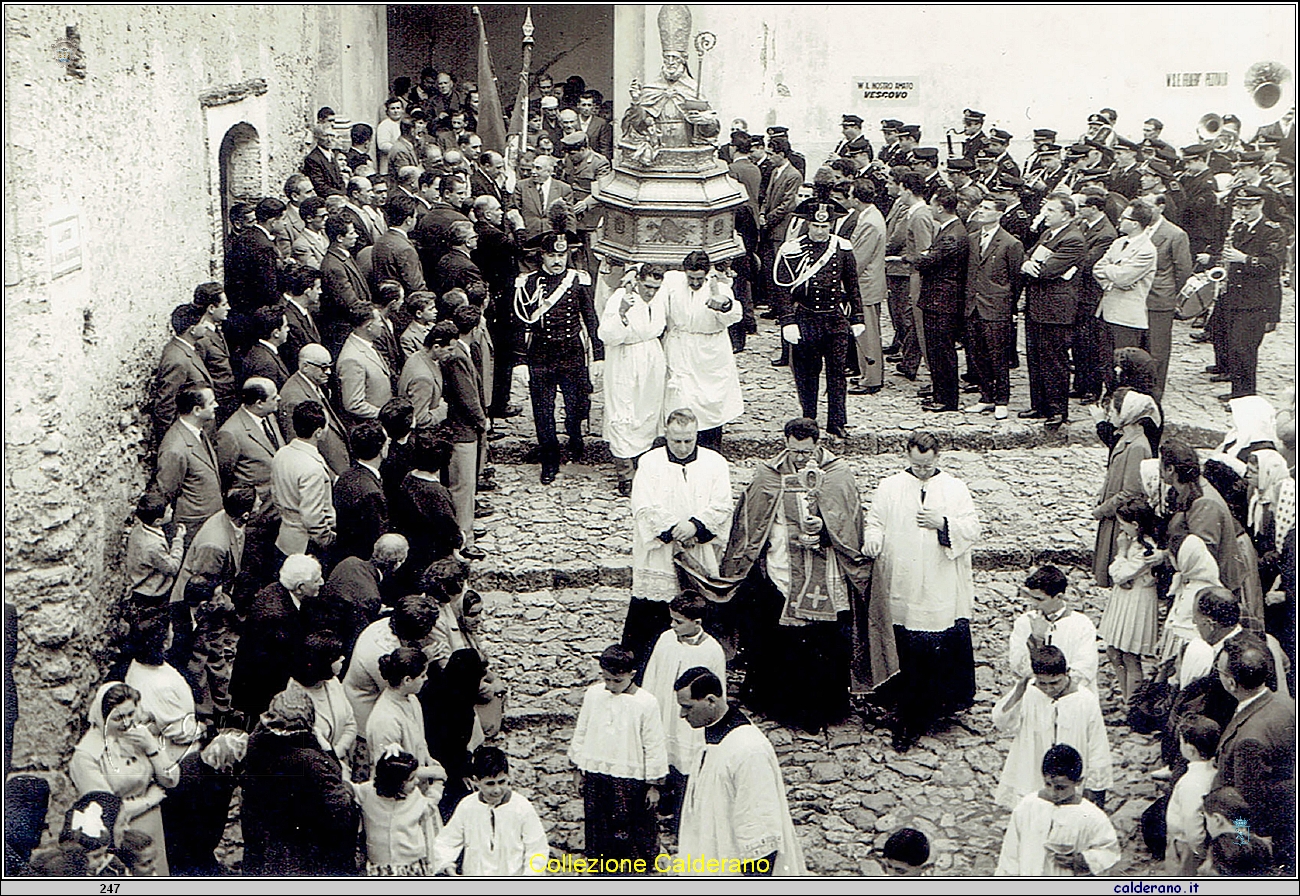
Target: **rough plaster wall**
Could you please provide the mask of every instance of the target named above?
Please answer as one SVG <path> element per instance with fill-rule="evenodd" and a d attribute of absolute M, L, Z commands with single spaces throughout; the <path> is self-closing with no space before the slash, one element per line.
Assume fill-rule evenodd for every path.
<path fill-rule="evenodd" d="M 213 257 L 215 171 L 211 171 L 201 92 L 257 78 L 265 79 L 267 183 L 272 196 L 299 162 L 306 123 L 320 104 L 374 106 L 382 98 L 386 55 L 383 7 L 241 7 L 139 8 L 7 6 L 5 10 L 6 49 L 5 94 L 5 593 L 19 612 L 18 683 L 21 709 L 15 739 L 15 769 L 60 770 L 80 734 L 87 695 L 101 676 L 112 607 L 125 591 L 120 566 L 128 515 L 152 471 L 144 451 L 149 427 L 142 403 L 168 329 L 169 310 L 189 297 L 195 284 L 220 275 L 220 260 Z M 79 214 L 83 268 L 52 280 L 46 225 L 69 214 Z M 79 28 L 84 78 L 77 78 L 55 59 L 54 45 L 70 24 Z M 349 83 L 343 84 L 341 45 L 350 46 Z M 67 785 L 55 774 L 56 799 Z"/>

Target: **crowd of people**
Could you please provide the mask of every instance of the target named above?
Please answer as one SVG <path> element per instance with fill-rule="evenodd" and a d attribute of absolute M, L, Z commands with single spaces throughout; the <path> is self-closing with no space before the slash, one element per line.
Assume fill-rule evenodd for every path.
<path fill-rule="evenodd" d="M 735 220 L 746 253 L 730 260 L 691 250 L 676 269 L 649 263 L 621 269 L 592 250 L 616 146 L 604 98 L 581 83 L 539 77 L 521 152 L 482 146 L 476 89 L 428 68 L 415 85 L 399 78 L 375 127 L 319 110 L 311 148 L 278 197 L 230 207 L 223 282 L 204 282 L 175 311 L 150 392 L 156 468 L 126 543 L 122 656 L 90 703 L 89 726 L 68 767 L 78 796 L 54 847 L 6 835 L 6 873 L 213 875 L 234 789 L 239 786 L 244 874 L 536 874 L 555 870 L 538 811 L 510 786 L 510 763 L 498 747 L 507 691 L 477 630 L 483 602 L 468 585 L 495 480 L 489 454 L 525 365 L 543 486 L 561 473 L 554 393 L 563 395 L 568 459 L 584 461 L 594 383 L 604 390 L 603 434 L 634 519 L 631 596 L 621 642 L 600 653 L 601 679 L 585 692 L 569 753 L 586 814 L 586 857 L 600 872 L 661 871 L 660 824 L 676 833 L 685 873 L 802 874 L 804 866 L 774 748 L 737 705 L 815 733 L 862 709 L 903 754 L 975 704 L 972 550 L 982 536 L 978 510 L 965 483 L 940 467 L 941 440 L 921 428 L 909 434 L 905 468 L 864 491 L 843 456 L 850 421 L 846 396 L 880 394 L 887 359 L 910 381 L 928 367 L 922 411 L 982 413 L 1007 418 L 1022 295 L 1031 404 L 1018 415 L 1059 429 L 1074 398 L 1090 410 L 1110 460 L 1096 505 L 1095 583 L 1113 590 L 1099 629 L 1071 603 L 1067 575 L 1049 564 L 1029 572 L 1005 659 L 1017 683 L 994 707 L 995 726 L 1013 738 L 994 800 L 1011 811 L 999 874 L 1104 874 L 1121 856 L 1104 804 L 1114 780 L 1104 706 L 1116 702 L 1135 728 L 1163 732 L 1165 796 L 1142 819 L 1149 847 L 1175 875 L 1289 873 L 1294 869 L 1295 397 L 1275 407 L 1255 392 L 1258 345 L 1278 323 L 1295 222 L 1293 114 L 1254 137 L 1171 148 L 1150 118 L 1139 141 L 1122 138 L 1106 109 L 1066 148 L 1042 130 L 1023 169 L 1006 151 L 1013 137 L 968 108 L 963 146 L 944 165 L 916 126 L 888 119 L 878 155 L 850 113 L 834 155 L 812 173 L 782 127 L 756 136 L 739 120 L 719 154 L 744 192 Z M 736 358 L 760 318 L 776 321 L 802 410 L 734 503 L 722 429 L 745 412 Z M 1213 342 L 1234 428 L 1209 457 L 1162 432 L 1173 319 L 1207 312 L 1201 281 L 1217 296 L 1201 337 Z M 880 859 L 892 873 L 923 873 L 931 851 L 923 833 L 906 828 L 892 835 Z M 39 778 L 8 782 L 7 807 L 44 816 Z M 1118 688 L 1108 694 L 1097 677 L 1100 636 Z M 891 314 L 894 345 L 882 345 L 881 305 Z M 817 423 L 823 369 L 827 414 Z"/>

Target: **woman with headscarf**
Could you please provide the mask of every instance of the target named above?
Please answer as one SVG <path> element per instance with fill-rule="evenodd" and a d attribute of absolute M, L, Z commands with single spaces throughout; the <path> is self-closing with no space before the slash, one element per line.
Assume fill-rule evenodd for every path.
<path fill-rule="evenodd" d="M 1252 453 L 1247 463 L 1246 481 L 1249 489 L 1248 528 L 1258 554 L 1261 589 L 1266 591 L 1263 610 L 1265 631 L 1276 638 L 1295 667 L 1295 558 L 1296 484 L 1284 458 L 1279 452 L 1263 448 Z"/>
<path fill-rule="evenodd" d="M 215 854 L 226 829 L 233 792 L 239 781 L 237 768 L 246 755 L 249 737 L 247 731 L 227 729 L 217 734 L 200 750 L 189 754 L 180 762 L 180 783 L 170 791 L 162 806 L 164 823 L 169 832 L 166 846 L 171 875 L 181 877 L 216 877 L 223 872 Z"/>
<path fill-rule="evenodd" d="M 1277 439 L 1274 408 L 1266 399 L 1257 395 L 1231 399 L 1227 406 L 1233 420 L 1224 440 L 1205 462 L 1205 478 L 1219 491 L 1241 526 L 1247 526 L 1248 495 L 1245 479 L 1247 461 L 1255 451 L 1268 449 L 1276 450 Z"/>
<path fill-rule="evenodd" d="M 1197 594 L 1206 587 L 1221 587 L 1218 566 L 1203 540 L 1195 535 L 1187 535 L 1176 548 L 1175 573 L 1170 590 L 1173 600 L 1164 623 L 1159 650 L 1159 659 L 1161 663 L 1178 658 L 1186 644 L 1199 635 L 1193 617 Z"/>
<path fill-rule="evenodd" d="M 356 873 L 355 859 L 359 816 L 351 788 L 342 780 L 340 762 L 322 749 L 314 731 L 314 706 L 305 692 L 297 690 L 276 694 L 250 738 L 242 786 L 241 823 L 245 841 L 243 872 L 250 875 L 325 876 L 350 876 Z"/>
<path fill-rule="evenodd" d="M 178 767 L 169 760 L 158 738 L 140 719 L 141 693 L 123 682 L 108 682 L 99 688 L 90 708 L 89 718 L 91 727 L 75 748 L 68 771 L 80 796 L 95 791 L 111 792 L 121 798 L 126 830 L 134 830 L 149 836 L 152 842 L 149 848 L 154 874 L 168 876 L 162 815 L 159 807 L 166 795 L 165 789 L 175 786 L 179 779 Z"/>
<path fill-rule="evenodd" d="M 1152 426 L 1158 429 L 1162 421 L 1162 415 L 1153 398 L 1132 388 L 1123 388 L 1116 391 L 1105 404 L 1115 438 L 1111 448 L 1106 477 L 1092 516 L 1099 521 L 1094 557 L 1094 577 L 1100 587 L 1110 587 L 1112 583 L 1109 567 L 1115 556 L 1117 529 L 1115 511 L 1126 499 L 1144 495 L 1141 467 L 1142 461 L 1151 458 L 1154 451 L 1147 434 Z"/>
<path fill-rule="evenodd" d="M 169 639 L 169 624 L 165 615 L 149 615 L 140 618 L 133 627 L 133 657 L 123 680 L 140 693 L 140 710 L 145 722 L 159 739 L 160 745 L 170 766 L 176 766 L 193 749 L 202 729 L 196 719 L 193 691 L 182 675 L 166 661 L 165 655 Z"/>
<path fill-rule="evenodd" d="M 1147 435 L 1153 457 L 1158 454 L 1163 428 L 1163 416 L 1160 401 L 1156 396 L 1158 388 L 1158 364 L 1149 353 L 1137 347 L 1125 347 L 1115 350 L 1113 374 L 1110 380 L 1108 394 L 1112 397 L 1122 389 L 1129 389 L 1152 397 L 1158 412 L 1154 418 L 1144 418 L 1143 428 Z M 1108 448 L 1113 447 L 1120 434 L 1115 422 L 1108 416 L 1099 416 L 1096 425 L 1099 438 Z"/>

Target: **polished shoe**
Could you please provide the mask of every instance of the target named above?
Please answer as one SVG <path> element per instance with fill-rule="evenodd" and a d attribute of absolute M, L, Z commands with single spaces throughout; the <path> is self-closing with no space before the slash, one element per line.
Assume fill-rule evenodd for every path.
<path fill-rule="evenodd" d="M 476 484 L 476 492 L 482 492 L 493 491 L 498 488 L 497 484 L 492 478 L 484 476 L 480 476 Z"/>
<path fill-rule="evenodd" d="M 1209 382 L 1214 383 L 1224 383 L 1231 382 L 1232 380 L 1231 376 L 1223 373 L 1216 373 L 1209 378 Z"/>
<path fill-rule="evenodd" d="M 771 366 L 776 367 L 787 367 L 789 363 L 788 358 L 784 355 L 782 355 L 771 359 Z"/>
<path fill-rule="evenodd" d="M 477 523 L 472 526 L 472 530 L 475 538 L 480 538 L 486 535 L 488 530 L 486 525 Z"/>
<path fill-rule="evenodd" d="M 1088 392 L 1090 393 L 1083 393 L 1077 396 L 1076 396 L 1080 403 L 1085 405 L 1092 404 L 1096 404 L 1100 398 L 1100 394 Z"/>
<path fill-rule="evenodd" d="M 922 398 L 927 398 L 933 396 L 933 386 L 928 384 L 918 388 L 917 393 L 917 397 Z"/>
<path fill-rule="evenodd" d="M 474 515 L 474 519 L 485 518 L 492 515 L 496 512 L 491 504 L 486 501 L 479 500 L 475 502 Z"/>
<path fill-rule="evenodd" d="M 1207 343 L 1212 341 L 1212 338 L 1207 331 L 1202 331 L 1200 332 L 1191 334 L 1190 338 L 1192 342 L 1201 343 Z"/>
<path fill-rule="evenodd" d="M 1029 408 L 1018 412 L 1017 416 L 1021 419 L 1042 419 L 1048 416 L 1046 413 L 1034 408 Z"/>
<path fill-rule="evenodd" d="M 1210 374 L 1217 374 L 1221 372 L 1219 365 L 1208 365 L 1204 368 L 1204 372 Z"/>
<path fill-rule="evenodd" d="M 933 402 L 926 402 L 921 405 L 921 410 L 929 412 L 954 412 L 958 411 L 958 407 L 944 404 L 931 401 Z"/>
<path fill-rule="evenodd" d="M 849 387 L 846 391 L 849 395 L 865 395 L 876 394 L 882 390 L 883 386 L 866 386 L 857 385 Z"/>
<path fill-rule="evenodd" d="M 975 394 L 981 392 L 981 387 L 977 384 L 966 384 L 961 389 L 962 394 Z"/>
<path fill-rule="evenodd" d="M 762 312 L 757 316 L 765 320 L 775 320 L 778 316 L 776 311 L 770 309 Z"/>
<path fill-rule="evenodd" d="M 1064 425 L 1068 423 L 1068 419 L 1062 415 L 1054 414 L 1043 419 L 1043 424 L 1045 431 L 1053 432 L 1058 430 Z"/>
<path fill-rule="evenodd" d="M 630 497 L 632 492 L 633 484 L 632 480 L 625 480 L 617 483 L 616 490 L 623 497 Z"/>
<path fill-rule="evenodd" d="M 1005 405 L 996 405 L 994 411 L 994 417 L 998 420 L 1005 420 L 1008 416 L 1008 407 Z"/>
<path fill-rule="evenodd" d="M 967 413 L 987 413 L 995 409 L 995 404 L 980 401 L 967 406 L 964 410 Z"/>
<path fill-rule="evenodd" d="M 902 351 L 902 347 L 899 343 L 895 343 L 883 349 L 882 353 L 887 355 L 900 353 Z"/>
<path fill-rule="evenodd" d="M 522 414 L 522 408 L 517 405 L 507 405 L 504 409 L 492 412 L 491 416 L 496 419 L 503 419 L 518 416 Z"/>
<path fill-rule="evenodd" d="M 1216 399 L 1221 402 L 1228 402 L 1238 397 L 1242 397 L 1229 392 L 1216 396 Z"/>
<path fill-rule="evenodd" d="M 540 482 L 545 485 L 551 484 L 556 480 L 558 472 L 558 466 L 543 464 L 540 476 Z"/>
<path fill-rule="evenodd" d="M 485 559 L 487 555 L 485 551 L 475 546 L 461 549 L 460 554 L 466 560 L 473 561 Z"/>
<path fill-rule="evenodd" d="M 917 377 L 916 371 L 912 370 L 908 370 L 900 366 L 896 368 L 894 375 L 902 377 L 910 381 L 915 381 Z"/>
<path fill-rule="evenodd" d="M 842 426 L 836 426 L 832 427 L 828 426 L 826 430 L 827 434 L 838 439 L 847 439 L 848 435 L 846 427 Z"/>
<path fill-rule="evenodd" d="M 568 444 L 567 449 L 567 453 L 572 462 L 577 463 L 582 463 L 585 457 L 585 443 L 580 440 L 571 440 Z"/>

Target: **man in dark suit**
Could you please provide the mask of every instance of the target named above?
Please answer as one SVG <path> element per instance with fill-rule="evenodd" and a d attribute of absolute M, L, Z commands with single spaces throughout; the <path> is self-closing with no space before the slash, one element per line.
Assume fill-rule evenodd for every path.
<path fill-rule="evenodd" d="M 1078 300 L 1077 276 L 1086 252 L 1086 243 L 1075 222 L 1075 204 L 1069 197 L 1058 195 L 1045 200 L 1042 211 L 1044 230 L 1022 269 L 1027 278 L 1025 289 L 1026 339 L 1032 405 L 1019 413 L 1020 418 L 1043 419 L 1046 430 L 1057 430 L 1068 421 L 1069 380 L 1068 357 Z"/>
<path fill-rule="evenodd" d="M 477 235 L 477 247 L 471 251 L 471 257 L 486 282 L 490 300 L 484 313 L 493 348 L 493 364 L 488 412 L 491 417 L 500 418 L 515 416 L 521 413 L 520 407 L 509 405 L 512 372 L 518 357 L 517 345 L 518 327 L 513 308 L 513 294 L 522 252 L 520 245 L 523 232 L 523 219 L 518 210 L 512 208 L 507 214 L 492 196 L 479 196 L 474 201 L 475 230 Z"/>
<path fill-rule="evenodd" d="M 492 196 L 504 205 L 511 203 L 511 194 L 507 192 L 502 185 L 506 168 L 504 159 L 499 152 L 486 150 L 478 156 L 471 171 L 470 180 L 471 198 L 486 195 Z"/>
<path fill-rule="evenodd" d="M 987 139 L 987 149 L 996 153 L 995 160 L 995 168 L 999 173 L 1017 178 L 1021 178 L 1021 170 L 1019 166 L 1009 154 L 1009 144 L 1014 137 L 1008 132 L 995 128 L 989 132 Z"/>
<path fill-rule="evenodd" d="M 976 414 L 992 410 L 997 420 L 1007 418 L 1010 390 L 1007 345 L 1014 331 L 1014 306 L 1021 289 L 1024 249 L 1022 243 L 999 225 L 1006 208 L 1006 199 L 990 197 L 985 199 L 972 211 L 967 279 L 966 314 L 967 353 L 973 356 L 974 367 L 980 386 L 980 399 L 965 410 Z"/>
<path fill-rule="evenodd" d="M 1140 148 L 1137 144 L 1122 137 L 1117 137 L 1113 148 L 1115 160 L 1105 181 L 1108 190 L 1118 193 L 1131 200 L 1141 195 L 1141 175 L 1138 162 Z"/>
<path fill-rule="evenodd" d="M 547 213 L 554 202 L 558 200 L 569 201 L 573 191 L 571 186 L 555 178 L 555 158 L 548 156 L 539 156 L 534 163 L 532 178 L 518 182 L 513 194 L 514 206 L 519 209 L 523 217 L 525 237 L 531 239 L 551 229 Z"/>
<path fill-rule="evenodd" d="M 364 628 L 378 619 L 383 609 L 386 583 L 391 583 L 392 574 L 407 561 L 410 545 L 403 535 L 391 532 L 378 537 L 365 556 L 351 555 L 343 558 L 332 570 L 318 598 L 343 631 L 336 632 L 344 643 L 344 655 L 350 657 L 358 636 Z"/>
<path fill-rule="evenodd" d="M 1295 798 L 1296 711 L 1294 701 L 1268 689 L 1267 681 L 1272 662 L 1268 647 L 1255 635 L 1240 635 L 1227 641 L 1216 660 L 1215 666 L 1222 686 L 1237 702 L 1237 710 L 1222 732 L 1216 757 L 1218 770 L 1213 787 L 1231 786 L 1239 790 L 1253 808 L 1258 827 L 1251 833 L 1273 838 L 1274 858 L 1287 875 L 1295 873 Z"/>
<path fill-rule="evenodd" d="M 279 569 L 278 581 L 266 586 L 255 596 L 242 631 L 230 683 L 230 691 L 234 708 L 253 720 L 265 711 L 271 699 L 287 685 L 305 635 L 314 630 L 310 626 L 316 614 L 314 605 L 324 584 L 320 563 L 313 557 L 303 554 L 290 554 Z"/>
<path fill-rule="evenodd" d="M 171 322 L 175 335 L 164 347 L 155 371 L 152 395 L 154 438 L 160 441 L 175 421 L 177 414 L 176 404 L 179 393 L 188 386 L 204 386 L 215 391 L 214 382 L 195 345 L 201 336 L 201 323 L 204 311 L 194 304 L 187 303 L 178 306 L 172 313 Z"/>
<path fill-rule="evenodd" d="M 928 363 L 932 374 L 933 391 L 931 400 L 922 404 L 922 409 L 928 411 L 958 411 L 959 393 L 956 341 L 961 332 L 965 316 L 967 268 L 970 248 L 967 232 L 956 214 L 958 197 L 955 192 L 945 189 L 934 194 L 929 204 L 936 228 L 930 246 L 924 251 L 908 259 L 921 273 L 921 289 L 918 304 L 922 311 Z"/>
<path fill-rule="evenodd" d="M 222 509 L 222 494 L 217 453 L 204 429 L 215 419 L 216 403 L 211 387 L 191 385 L 182 389 L 176 399 L 177 418 L 161 441 L 158 453 L 154 488 L 173 509 L 173 523 L 186 526 L 187 536 L 190 541 L 208 518 Z"/>
<path fill-rule="evenodd" d="M 803 155 L 790 148 L 786 152 L 786 157 L 792 166 L 799 172 L 800 183 L 807 179 L 806 170 L 806 160 Z M 789 146 L 789 128 L 782 126 L 771 126 L 765 130 L 770 143 L 771 139 L 778 137 L 784 140 Z"/>
<path fill-rule="evenodd" d="M 318 125 L 312 130 L 317 144 L 305 158 L 302 164 L 302 172 L 308 176 L 312 183 L 317 195 L 323 198 L 332 195 L 343 195 L 345 190 L 344 177 L 335 160 L 333 153 L 333 133 L 328 126 Z"/>
<path fill-rule="evenodd" d="M 852 159 L 861 166 L 869 164 L 873 159 L 873 151 L 870 143 L 862 132 L 863 117 L 853 114 L 843 114 L 841 124 L 843 138 L 834 150 L 834 155 L 843 158 Z"/>
<path fill-rule="evenodd" d="M 1219 259 L 1228 269 L 1227 285 L 1219 299 L 1217 311 L 1222 317 L 1221 326 L 1215 331 L 1216 348 L 1221 348 L 1225 363 L 1224 371 L 1232 384 L 1231 391 L 1218 397 L 1222 400 L 1256 394 L 1256 372 L 1259 346 L 1265 333 L 1273 331 L 1280 319 L 1281 303 L 1280 272 L 1284 263 L 1287 238 L 1282 226 L 1263 217 L 1267 191 L 1261 187 L 1247 186 L 1239 189 L 1234 201 L 1235 221 Z"/>
<path fill-rule="evenodd" d="M 289 331 L 285 313 L 280 305 L 258 308 L 252 317 L 251 335 L 257 340 L 246 352 L 241 367 L 245 379 L 252 377 L 265 377 L 273 382 L 277 390 L 283 386 L 290 373 L 280 355 L 280 348 L 287 339 Z"/>
<path fill-rule="evenodd" d="M 772 172 L 760 210 L 758 221 L 760 233 L 760 256 L 765 287 L 764 295 L 772 296 L 772 273 L 777 251 L 784 240 L 790 217 L 797 203 L 796 198 L 803 177 L 789 160 L 790 147 L 788 139 L 781 137 L 771 139 L 767 152 L 773 164 Z"/>
<path fill-rule="evenodd" d="M 350 318 L 371 302 L 370 290 L 350 251 L 358 236 L 354 223 L 339 216 L 332 216 L 326 223 L 326 234 L 330 241 L 330 247 L 321 265 L 322 290 L 320 326 L 328 347 L 336 354 L 351 330 Z"/>
<path fill-rule="evenodd" d="M 372 257 L 372 278 L 375 285 L 384 280 L 393 280 L 401 284 L 407 296 L 426 289 L 426 281 L 417 250 L 409 235 L 418 222 L 418 204 L 412 196 L 397 195 L 386 204 L 384 211 L 389 226 L 387 231 L 376 241 Z"/>
<path fill-rule="evenodd" d="M 486 291 L 486 283 L 482 273 L 472 259 L 471 254 L 478 246 L 478 237 L 473 224 L 467 221 L 458 221 L 452 223 L 449 229 L 449 249 L 439 261 L 433 273 L 431 284 L 434 291 L 441 296 L 451 289 L 458 288 L 469 292 L 472 284 L 478 283 Z"/>
<path fill-rule="evenodd" d="M 347 444 L 347 432 L 327 391 L 328 384 L 333 367 L 328 349 L 319 344 L 308 344 L 299 352 L 299 369 L 286 382 L 281 390 L 278 416 L 282 434 L 293 433 L 292 420 L 293 410 L 304 401 L 318 402 L 325 410 L 326 426 L 318 438 L 316 446 L 332 472 L 337 476 L 345 472 L 351 466 Z"/>
<path fill-rule="evenodd" d="M 257 308 L 279 303 L 281 295 L 278 280 L 279 257 L 271 231 L 285 211 L 286 205 L 278 199 L 268 198 L 258 202 L 255 212 L 256 223 L 242 231 L 233 242 L 225 260 L 225 290 L 231 306 L 229 323 L 230 335 L 237 351 L 244 348 L 255 338 L 248 333 L 248 319 Z"/>
<path fill-rule="evenodd" d="M 587 134 L 593 151 L 612 161 L 614 145 L 613 129 L 610 123 L 596 114 L 596 97 L 594 91 L 585 91 L 580 95 L 576 108 L 578 114 L 579 128 Z"/>
<path fill-rule="evenodd" d="M 1076 309 L 1074 339 L 1072 350 L 1074 365 L 1074 386 L 1070 396 L 1091 403 L 1099 398 L 1112 359 L 1103 355 L 1103 348 L 1108 342 L 1107 325 L 1096 313 L 1102 294 L 1101 286 L 1092 275 L 1093 267 L 1105 254 L 1118 235 L 1105 213 L 1106 197 L 1102 195 L 1088 195 L 1078 210 L 1077 222 L 1086 244 L 1086 252 L 1078 274 L 1079 303 Z"/>
<path fill-rule="evenodd" d="M 470 560 L 481 559 L 487 555 L 473 544 L 474 497 L 476 488 L 479 442 L 489 427 L 488 419 L 482 405 L 479 378 L 467 341 L 481 319 L 480 309 L 472 305 L 461 305 L 452 314 L 460 336 L 452 345 L 450 355 L 442 364 L 444 390 L 443 395 L 447 405 L 447 416 L 443 424 L 444 435 L 453 445 L 452 456 L 448 465 L 448 485 L 463 539 L 462 557 Z"/>
<path fill-rule="evenodd" d="M 283 309 L 288 327 L 288 336 L 279 353 L 286 367 L 291 373 L 298 370 L 298 355 L 305 345 L 321 342 L 321 336 L 315 317 L 320 312 L 321 280 L 320 270 L 303 265 L 290 265 L 283 274 L 285 288 Z"/>
<path fill-rule="evenodd" d="M 983 131 L 986 116 L 983 112 L 967 108 L 963 113 L 963 137 L 962 156 L 973 162 L 979 152 L 988 146 L 987 138 Z"/>
<path fill-rule="evenodd" d="M 389 530 L 389 514 L 379 467 L 388 438 L 378 420 L 366 420 L 353 428 L 350 438 L 355 464 L 336 480 L 333 487 L 333 501 L 336 513 L 337 537 L 334 554 L 338 558 L 353 556 L 368 559 L 378 537 Z"/>
<path fill-rule="evenodd" d="M 219 430 L 215 442 L 222 482 L 225 489 L 252 488 L 264 504 L 270 497 L 271 463 L 275 453 L 285 442 L 276 417 L 280 399 L 278 389 L 270 379 L 254 375 L 246 380 L 242 392 L 242 405 Z"/>
<path fill-rule="evenodd" d="M 216 423 L 219 427 L 236 410 L 240 402 L 240 391 L 237 385 L 229 347 L 223 327 L 231 309 L 222 284 L 213 281 L 197 285 L 192 302 L 204 312 L 199 327 L 202 334 L 195 342 L 195 349 L 211 376 L 218 404 Z"/>
<path fill-rule="evenodd" d="M 1182 228 L 1187 232 L 1190 246 L 1190 251 L 1197 263 L 1203 266 L 1209 264 L 1211 256 L 1217 254 L 1222 245 L 1222 218 L 1218 206 L 1214 176 L 1208 165 L 1209 145 L 1200 143 L 1183 147 L 1184 167 L 1180 182 L 1184 199 Z"/>
<path fill-rule="evenodd" d="M 423 267 L 425 282 L 431 284 L 437 264 L 450 248 L 450 227 L 453 222 L 470 220 L 462 211 L 469 200 L 469 188 L 467 179 L 461 174 L 449 174 L 442 177 L 439 187 L 439 201 L 421 217 L 415 228 L 410 232 L 410 236 L 417 249 Z"/>

